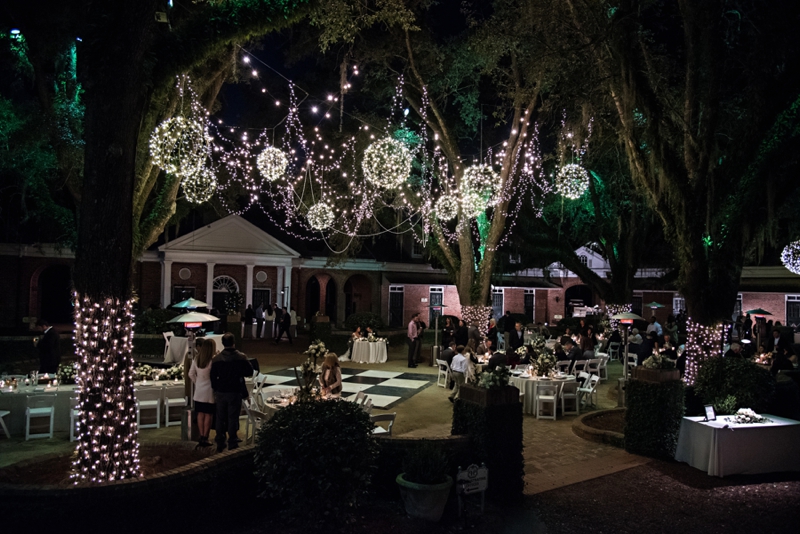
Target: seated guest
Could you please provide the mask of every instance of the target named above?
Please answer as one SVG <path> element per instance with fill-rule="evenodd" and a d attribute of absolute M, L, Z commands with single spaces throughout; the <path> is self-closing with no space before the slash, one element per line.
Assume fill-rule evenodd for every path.
<path fill-rule="evenodd" d="M 638 329 L 634 328 L 631 333 L 632 335 L 628 337 L 628 340 L 629 344 L 641 344 L 643 341 L 642 337 L 639 333 Z"/>
<path fill-rule="evenodd" d="M 641 365 L 643 361 L 649 357 L 653 354 L 654 350 L 658 350 L 657 335 L 655 331 L 651 331 L 639 346 L 638 349 L 639 361 L 639 365 Z"/>
<path fill-rule="evenodd" d="M 329 351 L 325 357 L 321 369 L 319 380 L 321 388 L 321 392 L 322 396 L 340 397 L 342 389 L 342 378 L 341 369 L 337 355 Z"/>
<path fill-rule="evenodd" d="M 443 350 L 440 356 L 440 359 L 445 361 L 449 364 L 451 363 L 454 356 L 456 352 L 456 344 L 454 340 L 449 342 L 449 346 Z"/>
<path fill-rule="evenodd" d="M 484 342 L 479 345 L 476 351 L 478 355 L 484 355 L 488 353 L 490 355 L 494 350 L 492 341 L 487 338 Z"/>
<path fill-rule="evenodd" d="M 575 361 L 583 359 L 583 353 L 579 347 L 577 347 L 572 339 L 568 339 L 564 346 L 566 353 L 566 358 L 564 359 L 570 360 L 570 369 L 574 368 Z"/>
<path fill-rule="evenodd" d="M 677 352 L 672 346 L 670 342 L 665 342 L 664 345 L 662 352 L 661 350 L 663 356 L 668 358 L 675 361 L 678 357 Z"/>
<path fill-rule="evenodd" d="M 773 357 L 772 365 L 770 370 L 773 375 L 777 375 L 779 371 L 783 370 L 790 371 L 794 371 L 794 364 L 797 360 L 797 357 L 790 347 L 784 346 L 781 351 Z"/>
<path fill-rule="evenodd" d="M 741 346 L 737 343 L 732 343 L 728 351 L 723 356 L 727 358 L 734 357 L 743 357 L 741 350 Z"/>
<path fill-rule="evenodd" d="M 500 366 L 508 366 L 508 360 L 506 354 L 503 352 L 495 352 L 490 358 L 487 366 L 489 370 L 493 370 Z"/>
<path fill-rule="evenodd" d="M 567 359 L 567 355 L 561 343 L 556 343 L 553 348 L 554 354 L 556 361 L 563 361 Z"/>
<path fill-rule="evenodd" d="M 583 359 L 593 359 L 595 354 L 594 350 L 595 344 L 591 336 L 582 334 L 580 337 L 580 349 L 583 354 Z M 591 334 L 591 329 L 587 330 L 587 334 Z"/>
<path fill-rule="evenodd" d="M 516 351 L 512 352 L 506 351 L 506 358 L 508 366 L 512 369 L 519 365 L 521 361 L 521 357 Z"/>
<path fill-rule="evenodd" d="M 566 345 L 567 340 L 573 339 L 572 338 L 572 333 L 570 327 L 567 326 L 565 329 L 565 333 L 561 336 L 560 340 L 559 340 L 562 345 Z"/>
<path fill-rule="evenodd" d="M 526 351 L 525 355 L 521 357 L 519 364 L 522 365 L 529 365 L 533 362 L 537 360 L 537 356 L 531 344 L 526 346 Z"/>
<path fill-rule="evenodd" d="M 772 336 L 767 341 L 767 351 L 777 353 L 781 353 L 784 347 L 789 347 L 789 345 L 781 336 L 780 331 L 776 329 L 772 331 Z"/>
<path fill-rule="evenodd" d="M 620 343 L 622 342 L 622 338 L 620 333 L 618 329 L 615 329 L 612 333 L 609 338 L 609 343 Z"/>

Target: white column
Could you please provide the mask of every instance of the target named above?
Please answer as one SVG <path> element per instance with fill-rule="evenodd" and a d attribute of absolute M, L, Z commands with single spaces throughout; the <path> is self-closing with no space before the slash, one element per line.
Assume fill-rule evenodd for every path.
<path fill-rule="evenodd" d="M 246 267 L 246 288 L 245 303 L 245 307 L 252 305 L 253 281 L 253 277 L 254 265 L 248 264 Z"/>
<path fill-rule="evenodd" d="M 162 307 L 165 308 L 171 304 L 171 267 L 173 262 L 170 260 L 162 260 L 161 264 L 162 272 L 161 288 L 162 290 Z"/>
<path fill-rule="evenodd" d="M 290 265 L 285 267 L 285 271 L 284 275 L 285 279 L 284 284 L 286 288 L 285 290 L 286 292 L 284 296 L 285 298 L 285 305 L 289 310 L 291 307 L 291 298 L 290 300 L 292 282 L 292 278 L 291 274 L 292 270 L 292 266 Z"/>
<path fill-rule="evenodd" d="M 276 269 L 277 273 L 276 280 L 276 293 L 274 301 L 281 306 L 284 306 L 283 299 L 283 294 L 282 294 L 284 282 L 284 274 L 285 268 L 281 266 L 277 266 Z"/>
<path fill-rule="evenodd" d="M 207 262 L 207 269 L 206 292 L 206 296 L 205 301 L 209 306 L 210 309 L 213 305 L 213 287 L 214 271 L 215 263 L 211 262 Z"/>

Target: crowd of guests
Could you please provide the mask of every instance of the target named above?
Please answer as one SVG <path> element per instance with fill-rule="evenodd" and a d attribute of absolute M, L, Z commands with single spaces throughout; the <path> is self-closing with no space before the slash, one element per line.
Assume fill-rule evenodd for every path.
<path fill-rule="evenodd" d="M 248 305 L 242 318 L 244 338 L 269 339 L 278 344 L 285 334 L 291 345 L 296 336 L 297 316 L 295 309 L 284 306 L 265 304 L 261 301 L 254 310 L 252 304 Z M 255 332 L 252 331 L 255 323 Z"/>

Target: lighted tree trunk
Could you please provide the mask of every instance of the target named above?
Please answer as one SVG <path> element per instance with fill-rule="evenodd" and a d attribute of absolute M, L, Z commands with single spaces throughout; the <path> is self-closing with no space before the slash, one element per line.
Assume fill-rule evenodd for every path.
<path fill-rule="evenodd" d="M 76 483 L 106 481 L 140 476 L 132 366 L 132 344 L 131 283 L 133 240 L 133 191 L 137 137 L 147 98 L 148 45 L 156 32 L 154 13 L 161 4 L 153 0 L 120 0 L 94 4 L 87 14 L 96 22 L 82 38 L 85 45 L 80 50 L 79 75 L 85 89 L 85 169 L 74 276 L 76 298 L 75 315 L 76 349 L 80 366 L 78 377 L 81 415 L 76 459 L 73 466 L 73 479 Z"/>

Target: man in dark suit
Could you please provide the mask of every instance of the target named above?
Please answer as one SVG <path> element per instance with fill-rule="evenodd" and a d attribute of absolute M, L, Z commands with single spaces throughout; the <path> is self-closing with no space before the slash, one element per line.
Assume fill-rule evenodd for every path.
<path fill-rule="evenodd" d="M 49 323 L 48 321 L 39 319 L 36 324 L 43 334 L 38 340 L 35 340 L 36 346 L 39 353 L 40 365 L 39 373 L 56 374 L 60 362 L 59 335 Z"/>
<path fill-rule="evenodd" d="M 564 346 L 567 354 L 567 359 L 570 360 L 570 369 L 573 369 L 576 361 L 583 359 L 583 353 L 580 348 L 575 345 L 573 339 L 568 339 Z"/>
<path fill-rule="evenodd" d="M 514 329 L 508 334 L 509 338 L 506 342 L 507 351 L 515 352 L 516 350 L 524 345 L 524 333 L 521 322 L 517 322 Z"/>
<path fill-rule="evenodd" d="M 493 370 L 500 366 L 508 367 L 508 358 L 504 352 L 494 352 L 489 359 L 487 366 L 489 370 Z"/>

